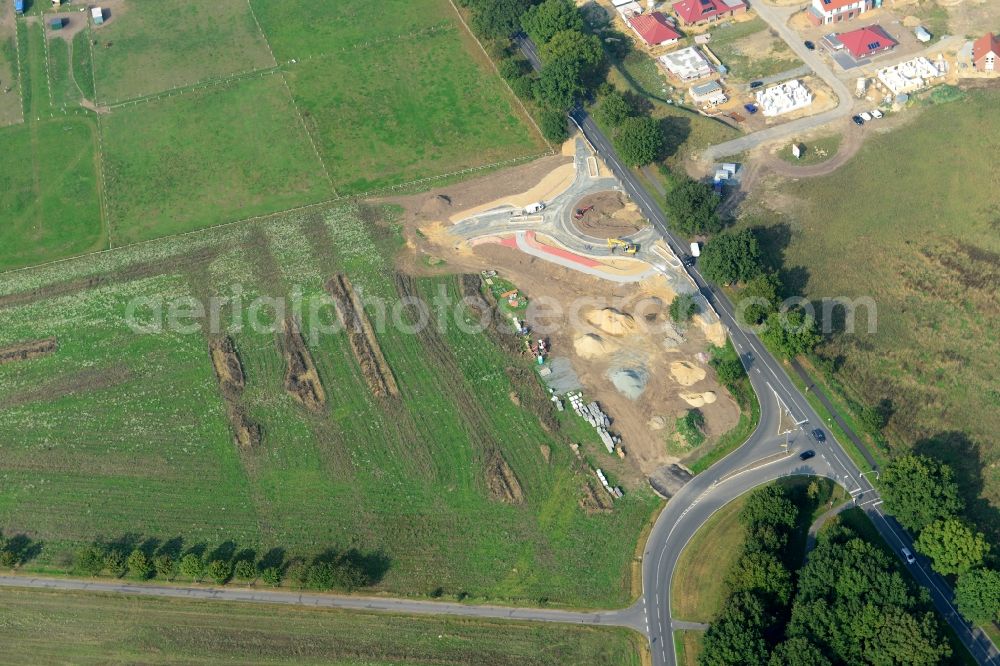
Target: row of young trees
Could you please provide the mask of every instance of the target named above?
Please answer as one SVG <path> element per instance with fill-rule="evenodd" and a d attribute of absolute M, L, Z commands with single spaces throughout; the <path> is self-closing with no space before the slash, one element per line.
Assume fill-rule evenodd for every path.
<path fill-rule="evenodd" d="M 793 560 L 801 555 L 790 547 L 801 509 L 781 486 L 768 486 L 751 493 L 739 518 L 746 531 L 746 540 L 739 558 L 724 578 L 729 594 L 722 610 L 706 632 L 698 662 L 704 666 L 823 666 L 829 664 L 942 664 L 952 653 L 937 620 L 929 609 L 928 599 L 901 575 L 894 560 L 884 550 L 868 542 L 848 527 L 835 526 L 823 532 L 804 566 Z M 806 493 L 815 502 L 819 493 L 819 484 L 813 481 Z"/>
<path fill-rule="evenodd" d="M 931 560 L 933 569 L 940 574 L 953 577 L 958 608 L 966 618 L 976 623 L 1000 621 L 1000 571 L 987 565 L 990 547 L 986 537 L 960 516 L 965 508 L 953 470 L 947 465 L 927 456 L 910 454 L 899 457 L 888 464 L 881 475 L 881 490 L 886 509 L 905 528 L 918 535 L 915 544 L 916 550 Z"/>
<path fill-rule="evenodd" d="M 286 564 L 257 561 L 250 555 L 243 554 L 236 557 L 214 556 L 205 557 L 195 552 L 189 552 L 181 556 L 163 552 L 150 554 L 141 548 L 126 549 L 116 545 L 97 543 L 77 549 L 74 559 L 74 571 L 80 575 L 95 576 L 107 575 L 117 578 L 127 577 L 138 580 L 163 579 L 171 582 L 179 575 L 198 582 L 208 579 L 221 586 L 234 580 L 253 585 L 258 580 L 276 588 L 285 581 L 301 587 L 319 590 L 337 589 L 347 591 L 372 584 L 372 577 L 355 551 L 328 551 L 310 560 L 296 559 Z"/>

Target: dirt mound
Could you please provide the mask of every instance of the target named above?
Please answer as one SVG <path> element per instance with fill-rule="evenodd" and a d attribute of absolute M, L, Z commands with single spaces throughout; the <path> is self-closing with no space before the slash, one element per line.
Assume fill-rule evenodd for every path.
<path fill-rule="evenodd" d="M 232 393 L 237 395 L 241 394 L 245 384 L 245 378 L 240 359 L 236 352 L 232 338 L 228 337 L 210 339 L 209 346 L 212 363 L 219 383 L 224 393 Z"/>
<path fill-rule="evenodd" d="M 350 281 L 346 275 L 341 274 L 328 281 L 326 285 L 327 291 L 334 299 L 339 317 L 347 333 L 353 351 L 367 383 L 375 396 L 380 397 L 400 395 L 396 381 L 379 345 L 377 338 Z"/>
<path fill-rule="evenodd" d="M 717 396 L 715 392 L 711 391 L 701 392 L 702 393 L 692 392 L 683 392 L 679 393 L 679 397 L 693 407 L 699 407 L 716 402 Z"/>
<path fill-rule="evenodd" d="M 609 371 L 608 376 L 617 390 L 623 395 L 631 400 L 636 400 L 641 396 L 645 389 L 649 378 L 649 374 L 647 370 L 643 368 L 620 368 Z"/>
<path fill-rule="evenodd" d="M 673 377 L 677 382 L 683 386 L 690 386 L 704 379 L 706 375 L 705 370 L 694 365 L 686 361 L 675 361 L 670 364 L 670 370 Z"/>
<path fill-rule="evenodd" d="M 0 348 L 0 364 L 17 361 L 29 360 L 53 353 L 57 350 L 58 346 L 57 340 L 53 337 L 44 339 L 24 342 L 2 348 Z"/>
<path fill-rule="evenodd" d="M 579 504 L 588 513 L 605 513 L 610 512 L 613 507 L 613 501 L 609 494 L 602 488 L 598 487 L 594 481 L 587 479 L 583 485 L 584 492 Z"/>
<path fill-rule="evenodd" d="M 442 194 L 439 194 L 428 197 L 420 208 L 420 215 L 429 218 L 446 216 L 451 214 L 452 205 L 452 201 L 449 196 Z"/>
<path fill-rule="evenodd" d="M 260 425 L 251 420 L 239 402 L 239 398 L 245 386 L 245 375 L 233 341 L 229 336 L 220 338 L 214 338 L 209 341 L 210 357 L 225 404 L 227 417 L 233 434 L 234 442 L 240 449 L 251 449 L 257 447 L 262 441 L 262 431 Z"/>
<path fill-rule="evenodd" d="M 262 434 L 260 426 L 249 418 L 240 406 L 230 401 L 227 405 L 227 413 L 234 436 L 234 441 L 239 448 L 244 449 L 252 449 L 260 445 L 262 438 Z"/>
<path fill-rule="evenodd" d="M 657 431 L 665 429 L 667 424 L 666 419 L 662 416 L 655 416 L 650 418 L 647 424 L 651 431 L 652 430 Z"/>
<path fill-rule="evenodd" d="M 597 334 L 589 333 L 575 338 L 573 342 L 574 348 L 578 356 L 585 359 L 589 359 L 601 357 L 616 351 L 617 346 Z"/>
<path fill-rule="evenodd" d="M 282 321 L 281 344 L 286 363 L 285 388 L 293 397 L 313 411 L 319 411 L 325 404 L 326 398 L 325 393 L 308 349 L 303 341 L 297 321 L 292 318 Z"/>
<path fill-rule="evenodd" d="M 524 498 L 520 484 L 508 464 L 499 452 L 493 452 L 488 458 L 486 468 L 486 475 L 488 488 L 491 498 L 495 500 L 513 504 L 519 504 L 523 502 Z"/>
<path fill-rule="evenodd" d="M 606 191 L 586 196 L 574 205 L 574 212 L 580 211 L 593 207 L 582 214 L 580 219 L 573 218 L 575 226 L 586 235 L 597 238 L 626 236 L 636 233 L 644 227 L 646 223 L 637 206 L 628 200 L 623 192 Z"/>
<path fill-rule="evenodd" d="M 633 317 L 614 308 L 604 308 L 597 310 L 590 310 L 584 315 L 587 322 L 609 335 L 619 337 L 627 335 L 635 332 L 637 327 Z"/>

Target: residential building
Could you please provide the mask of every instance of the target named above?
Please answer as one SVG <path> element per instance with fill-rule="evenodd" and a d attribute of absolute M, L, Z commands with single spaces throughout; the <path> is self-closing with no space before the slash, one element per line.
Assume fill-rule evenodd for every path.
<path fill-rule="evenodd" d="M 856 60 L 866 58 L 881 52 L 888 51 L 898 45 L 897 41 L 893 38 L 879 25 L 874 24 L 852 31 L 838 34 L 837 38 L 843 46 Z"/>
<path fill-rule="evenodd" d="M 813 0 L 807 12 L 807 16 L 814 25 L 821 25 L 853 19 L 881 4 L 881 0 Z"/>
<path fill-rule="evenodd" d="M 725 103 L 728 99 L 723 90 L 722 86 L 716 81 L 710 81 L 703 84 L 692 86 L 689 91 L 693 100 L 696 104 L 709 105 L 713 106 Z"/>
<path fill-rule="evenodd" d="M 998 71 L 997 62 L 1000 57 L 1000 38 L 995 37 L 993 33 L 987 33 L 973 43 L 973 51 L 972 56 L 973 66 L 977 71 L 984 72 L 993 72 Z"/>
<path fill-rule="evenodd" d="M 675 12 L 683 25 L 694 25 L 716 21 L 743 13 L 748 9 L 745 0 L 681 0 L 672 4 Z"/>
<path fill-rule="evenodd" d="M 660 56 L 658 59 L 669 73 L 682 81 L 690 81 L 710 77 L 714 71 L 710 63 L 704 56 L 697 47 L 688 47 Z"/>
<path fill-rule="evenodd" d="M 659 12 L 654 12 L 647 14 L 642 14 L 628 18 L 627 23 L 648 46 L 660 46 L 676 44 L 681 36 L 663 13 Z"/>

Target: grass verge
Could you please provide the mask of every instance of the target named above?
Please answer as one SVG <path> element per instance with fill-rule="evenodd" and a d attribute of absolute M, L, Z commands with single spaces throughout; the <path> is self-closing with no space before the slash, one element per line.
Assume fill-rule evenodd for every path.
<path fill-rule="evenodd" d="M 613 666 L 637 666 L 639 637 L 627 630 L 441 617 L 409 616 L 234 603 L 196 601 L 0 588 L 0 603 L 8 620 L 0 624 L 0 638 L 9 657 L 22 656 L 36 663 L 221 663 L 318 664 L 398 666 L 435 663 L 468 663 L 497 665 L 517 663 L 548 665 L 596 662 Z"/>

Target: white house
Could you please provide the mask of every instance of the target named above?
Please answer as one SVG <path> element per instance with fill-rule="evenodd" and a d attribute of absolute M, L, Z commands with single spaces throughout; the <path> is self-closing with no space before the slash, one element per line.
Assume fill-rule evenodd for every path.
<path fill-rule="evenodd" d="M 714 70 L 709 62 L 696 47 L 688 47 L 660 56 L 659 60 L 669 73 L 683 81 L 695 80 L 711 76 Z"/>
<path fill-rule="evenodd" d="M 853 19 L 872 9 L 875 4 L 876 0 L 813 0 L 806 15 L 814 25 L 821 25 Z"/>

